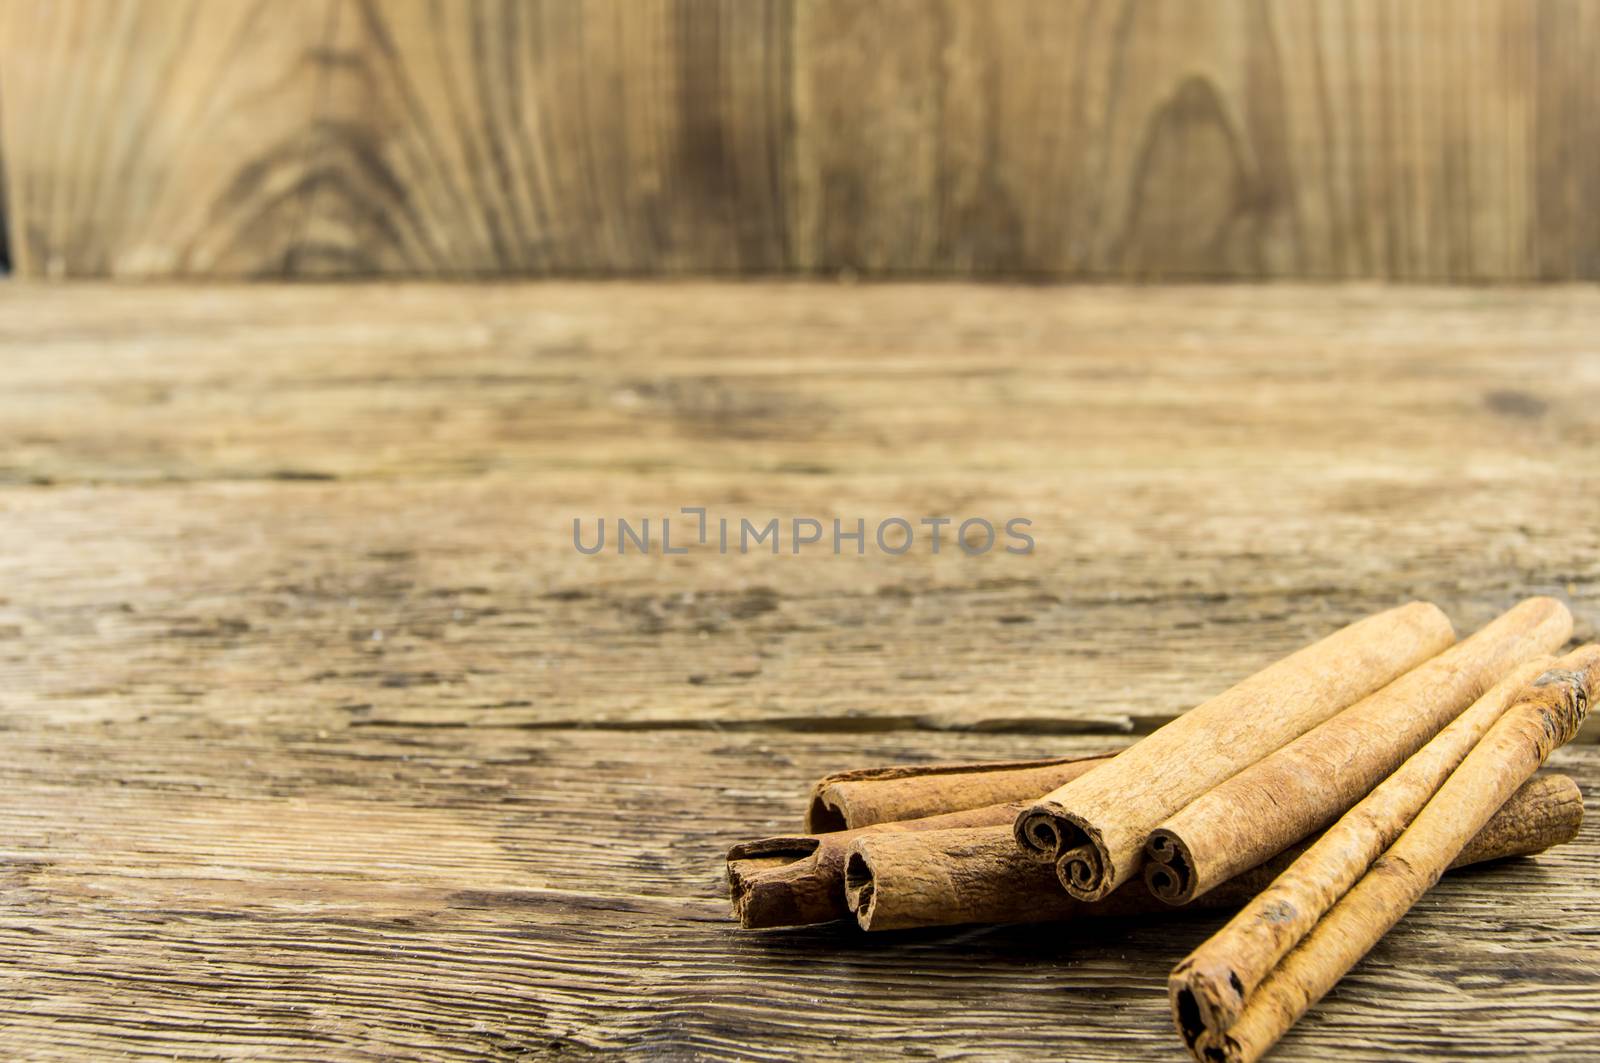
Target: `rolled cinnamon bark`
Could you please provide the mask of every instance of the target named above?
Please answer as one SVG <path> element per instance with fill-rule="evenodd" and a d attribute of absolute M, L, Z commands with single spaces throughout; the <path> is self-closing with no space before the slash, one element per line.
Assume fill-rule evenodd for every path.
<path fill-rule="evenodd" d="M 1470 750 L 1531 682 L 1555 663 L 1547 656 L 1517 667 L 1361 800 L 1217 933 L 1176 966 L 1169 978 L 1169 995 L 1176 1011 L 1179 996 L 1187 996 L 1205 1028 L 1222 1031 L 1236 1022 L 1245 1000 L 1283 957 L 1367 870 L 1378 856 L 1394 842 Z M 1160 865 L 1147 863 L 1145 878 L 1153 896 L 1168 899 L 1152 874 Z"/>
<path fill-rule="evenodd" d="M 1081 900 L 1099 900 L 1138 873 L 1148 832 L 1198 796 L 1444 649 L 1455 640 L 1448 620 L 1435 605 L 1415 602 L 1360 620 L 1270 666 L 1165 725 L 1117 756 L 1114 762 L 1070 782 L 1025 809 L 1014 822 L 1014 835 L 1021 848 L 1056 865 L 1058 879 L 1069 894 Z"/>
<path fill-rule="evenodd" d="M 1571 635 L 1572 618 L 1565 606 L 1550 597 L 1525 600 L 1466 639 L 1415 668 L 1198 797 L 1152 831 L 1146 843 L 1144 877 L 1153 895 L 1174 904 L 1184 904 L 1331 822 L 1370 791 L 1515 666 L 1562 646 Z"/>
<path fill-rule="evenodd" d="M 1535 854 L 1575 839 L 1585 814 L 1582 790 L 1572 778 L 1560 774 L 1536 775 L 1526 781 L 1467 844 L 1451 864 L 1452 868 L 1503 857 Z"/>
<path fill-rule="evenodd" d="M 872 824 L 855 829 L 814 834 L 770 837 L 733 846 L 727 854 L 727 877 L 735 915 L 746 929 L 807 925 L 849 918 L 843 890 L 844 869 L 848 848 L 858 838 L 877 834 L 922 832 L 999 826 L 1003 831 L 1023 805 L 1020 801 L 908 820 Z"/>
<path fill-rule="evenodd" d="M 852 841 L 866 830 L 903 832 L 936 830 L 1010 823 L 1025 802 L 1064 780 L 1077 777 L 1114 756 L 1110 753 L 1085 757 L 876 767 L 827 775 L 815 785 L 806 825 L 820 824 L 826 829 L 761 839 L 732 846 L 727 855 L 727 878 L 735 914 L 746 929 L 807 925 L 848 918 L 842 887 L 845 852 Z M 1012 794 L 1010 801 L 986 803 L 981 799 Z"/>
<path fill-rule="evenodd" d="M 1078 777 L 1113 756 L 1109 753 L 1090 756 L 1017 761 L 893 766 L 851 770 L 825 776 L 813 786 L 804 829 L 809 834 L 848 830 L 883 822 L 906 820 L 1005 803 L 1030 801 Z"/>
<path fill-rule="evenodd" d="M 1600 687 L 1600 647 L 1590 645 L 1568 655 L 1534 681 L 1489 730 L 1394 843 L 1249 996 L 1234 1025 L 1222 1031 L 1206 1027 L 1193 997 L 1181 992 L 1174 995 L 1174 1020 L 1194 1058 L 1211 1063 L 1246 1063 L 1258 1059 L 1392 927 L 1438 879 L 1466 843 L 1554 749 L 1575 735 Z"/>
<path fill-rule="evenodd" d="M 844 867 L 842 895 L 862 928 L 871 931 L 966 924 L 1027 923 L 1172 911 L 1173 907 L 1152 897 L 1142 881 L 1134 881 L 1100 902 L 1079 902 L 1060 889 L 1053 868 L 1022 853 L 1005 827 L 978 827 L 918 833 L 860 833 L 852 840 Z M 1533 853 L 1572 839 L 1580 827 L 1584 807 L 1579 787 L 1567 776 L 1553 775 L 1529 780 L 1470 842 L 1452 866 Z M 1195 911 L 1234 908 L 1250 900 L 1306 848 L 1299 845 L 1213 889 L 1186 907 Z"/>

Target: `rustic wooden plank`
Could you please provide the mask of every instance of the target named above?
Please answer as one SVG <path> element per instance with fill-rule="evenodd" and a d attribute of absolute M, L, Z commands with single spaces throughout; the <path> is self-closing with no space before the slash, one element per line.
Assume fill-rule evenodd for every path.
<path fill-rule="evenodd" d="M 1414 596 L 1437 600 L 1466 632 L 1527 593 L 1558 593 L 1573 605 L 1581 638 L 1600 632 L 1593 374 L 1584 369 L 1600 298 L 1581 289 L 1517 292 L 1340 289 L 1082 290 L 927 287 L 526 285 L 478 288 L 11 288 L 0 293 L 0 507 L 7 543 L 0 555 L 0 673 L 13 717 L 86 722 L 140 717 L 512 726 L 1145 731 L 1336 625 Z M 719 554 L 712 543 L 679 557 L 577 554 L 571 520 L 674 516 L 687 504 L 748 518 L 1031 517 L 1035 554 L 887 553 Z"/>
<path fill-rule="evenodd" d="M 0 290 L 0 347 L 9 386 L 1 397 L 11 441 L 0 473 L 13 482 L 297 477 L 376 478 L 606 469 L 834 476 L 1013 471 L 1033 476 L 1183 470 L 1290 475 L 1310 467 L 1393 476 L 1520 476 L 1534 464 L 1580 474 L 1595 437 L 1588 413 L 1595 386 L 1583 367 L 1600 301 L 1589 289 L 1514 290 L 1341 288 L 1087 288 L 676 284 L 670 285 L 544 285 L 214 289 L 21 286 Z"/>
<path fill-rule="evenodd" d="M 1575 15 L 1502 3 L 1389 3 L 1203 4 L 1157 0 L 1143 3 L 892 4 L 816 3 L 797 7 L 797 168 L 803 212 L 795 238 L 803 265 L 877 272 L 1021 272 L 1106 277 L 1270 277 L 1509 278 L 1535 275 L 1534 172 L 1559 183 L 1585 172 L 1559 123 L 1591 95 L 1587 71 L 1536 64 L 1533 40 L 1544 20 L 1559 25 L 1579 55 L 1586 25 Z M 1536 127 L 1530 85 L 1536 85 L 1545 122 Z M 896 40 L 887 60 L 878 41 Z"/>
<path fill-rule="evenodd" d="M 942 286 L 422 286 L 224 289 L 0 288 L 0 694 L 9 756 L 0 759 L 8 815 L 0 883 L 0 1055 L 310 1058 L 577 1057 L 605 1051 L 716 1059 L 970 1055 L 974 1058 L 1127 1058 L 1173 1053 L 1162 980 L 1216 920 L 859 937 L 833 929 L 746 936 L 729 920 L 719 875 L 726 845 L 797 824 L 812 777 L 859 763 L 1085 752 L 1114 746 L 1341 621 L 1412 595 L 1438 599 L 1466 629 L 1523 594 L 1550 590 L 1572 601 L 1583 638 L 1598 631 L 1592 293 L 1334 289 L 1043 290 Z M 1282 1045 L 1281 1058 L 1583 1058 L 1597 1053 L 1594 866 L 1600 839 L 1592 822 L 1569 848 L 1448 880 Z M 577 556 L 571 516 L 662 514 L 699 502 L 732 515 L 1032 514 L 1035 555 Z M 1600 747 L 1583 743 L 1555 756 L 1595 801 Z"/>
<path fill-rule="evenodd" d="M 73 0 L 51 5 L 9 5 L 0 44 L 0 124 L 11 170 L 21 272 L 49 276 L 251 276 L 264 273 L 474 275 L 502 272 L 770 271 L 786 265 L 784 222 L 789 79 L 787 3 L 672 1 L 446 5 L 299 0 L 289 8 L 247 0 L 178 4 Z"/>
<path fill-rule="evenodd" d="M 1600 268 L 1596 248 L 1600 246 L 1600 214 L 1591 209 L 1595 189 L 1600 187 L 1600 111 L 1592 105 L 1600 96 L 1600 67 L 1592 61 L 1592 50 L 1584 43 L 1600 30 L 1600 8 L 1580 0 L 1540 0 L 1536 60 L 1539 69 L 1549 73 L 1539 78 L 1535 108 L 1538 186 L 1533 191 L 1538 223 L 1537 238 L 1539 275 L 1546 278 L 1593 277 Z"/>
<path fill-rule="evenodd" d="M 319 171 L 329 175 L 310 221 L 305 264 L 309 272 L 450 275 L 514 272 L 617 273 L 770 271 L 784 268 L 789 4 L 783 0 L 671 0 L 526 3 L 518 0 L 455 7 L 404 0 L 397 3 L 343 5 L 333 46 L 343 62 L 332 72 Z"/>
<path fill-rule="evenodd" d="M 0 131 L 5 147 L 14 264 L 19 274 L 50 277 L 96 275 L 269 275 L 296 271 L 294 258 L 319 175 L 309 166 L 318 102 L 327 75 L 316 47 L 325 40 L 334 6 L 332 0 L 126 2 L 75 0 L 60 4 L 7 3 L 0 7 Z"/>
<path fill-rule="evenodd" d="M 1593 637 L 1600 612 L 1595 542 L 1579 531 L 1537 539 L 1469 523 L 1443 557 L 1432 532 L 1457 520 L 1445 506 L 1435 522 L 1389 531 L 1340 514 L 1330 535 L 1316 505 L 1277 521 L 1284 541 L 1248 547 L 1218 536 L 1257 537 L 1261 515 L 1176 517 L 1107 522 L 1090 531 L 1069 512 L 1052 510 L 1036 556 L 999 559 L 722 556 L 706 551 L 684 559 L 576 556 L 564 510 L 592 505 L 609 480 L 590 476 L 517 485 L 493 478 L 474 486 L 249 485 L 214 488 L 13 491 L 0 498 L 9 547 L 1 560 L 0 667 L 12 715 L 92 721 L 152 715 L 395 724 L 640 727 L 941 728 L 1143 732 L 1346 621 L 1413 595 L 1439 601 L 1467 631 L 1529 592 L 1555 592 L 1572 603 L 1582 636 Z M 1202 495 L 1151 492 L 1156 506 L 1198 504 Z M 1577 507 L 1565 513 L 1578 529 L 1594 525 Z M 1536 505 L 1537 496 L 1515 494 L 1507 504 Z"/>
<path fill-rule="evenodd" d="M 1216 925 L 1215 916 L 1018 931 L 975 929 L 866 938 L 837 929 L 745 935 L 726 918 L 719 855 L 729 841 L 798 823 L 806 780 L 831 768 L 868 761 L 1028 754 L 1027 736 L 737 734 L 522 732 L 500 730 L 252 728 L 147 723 L 11 732 L 1 772 L 9 807 L 0 929 L 0 1044 L 8 1054 L 61 1059 L 103 1054 L 304 1058 L 570 1057 L 607 1049 L 701 1058 L 859 1058 L 883 1053 L 1025 1059 L 1117 1060 L 1175 1055 L 1163 988 L 1166 969 Z M 1287 1039 L 1273 1058 L 1582 1058 L 1600 1050 L 1593 944 L 1597 913 L 1592 881 L 1600 837 L 1592 820 L 1567 848 L 1450 877 Z M 1600 750 L 1562 750 L 1553 766 L 1577 775 L 1592 803 L 1600 778 Z M 1060 738 L 1055 749 L 1102 748 L 1104 739 Z"/>
<path fill-rule="evenodd" d="M 1600 174 L 1593 53 L 1600 22 L 1584 0 L 1222 2 L 1200 5 L 1174 0 L 1030 0 L 981 6 L 953 0 L 760 0 L 552 0 L 443 5 L 414 0 L 298 0 L 288 7 L 249 0 L 61 0 L 6 5 L 0 41 L 0 114 L 21 272 L 49 276 L 411 275 L 764 272 L 777 271 L 1124 278 L 1203 277 L 1512 280 L 1600 278 L 1600 230 L 1589 200 Z"/>

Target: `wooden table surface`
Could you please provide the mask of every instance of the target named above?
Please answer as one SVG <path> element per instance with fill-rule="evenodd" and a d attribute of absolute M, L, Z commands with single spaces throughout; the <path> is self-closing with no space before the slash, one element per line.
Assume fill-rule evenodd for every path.
<path fill-rule="evenodd" d="M 1528 593 L 1561 595 L 1592 639 L 1600 611 L 1600 292 L 1573 289 L 1181 288 L 614 284 L 273 287 L 58 287 L 0 286 L 0 705 L 5 834 L 0 847 L 0 1053 L 8 1057 L 581 1058 L 607 1050 L 667 1058 L 1179 1059 L 1163 993 L 1165 974 L 1216 918 L 864 936 L 835 928 L 751 935 L 730 923 L 721 878 L 725 846 L 797 824 L 807 781 L 830 769 L 888 761 L 1021 756 L 1119 747 L 1259 666 L 1357 616 L 1418 596 L 1438 601 L 1465 632 Z M 1600 830 L 1592 814 L 1577 842 L 1541 856 L 1451 875 L 1282 1043 L 1275 1060 L 1600 1057 Z M 772 554 L 579 555 L 571 521 L 665 516 L 696 504 L 733 518 L 1029 517 L 1036 553 Z M 1600 795 L 1594 724 L 1551 763 Z"/>

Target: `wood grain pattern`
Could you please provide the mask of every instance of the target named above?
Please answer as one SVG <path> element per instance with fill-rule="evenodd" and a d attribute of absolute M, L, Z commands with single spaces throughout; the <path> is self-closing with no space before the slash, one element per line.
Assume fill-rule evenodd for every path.
<path fill-rule="evenodd" d="M 1070 1041 L 1109 1061 L 1172 1052 L 1165 974 L 1216 922 L 917 934 L 867 942 L 832 930 L 745 936 L 730 921 L 720 875 L 726 845 L 798 826 L 812 779 L 855 764 L 1068 754 L 1115 746 L 1343 621 L 1414 596 L 1437 599 L 1465 631 L 1530 592 L 1561 594 L 1589 639 L 1600 621 L 1594 345 L 1600 295 L 1584 289 L 1470 290 L 609 284 L 160 287 L 16 284 L 0 287 L 0 781 L 8 800 L 0 895 L 0 1054 L 8 1058 L 161 1057 L 370 1058 L 863 1058 L 889 1054 L 1059 1060 Z M 1593 945 L 1600 836 L 1592 818 L 1570 848 L 1449 879 L 1281 1047 L 1282 1060 L 1500 1057 L 1571 1060 L 1600 1054 Z M 745 515 L 1023 512 L 1037 519 L 1035 555 L 579 557 L 569 539 L 573 514 L 645 516 L 699 503 Z M 1592 734 L 1552 758 L 1596 800 L 1600 756 Z"/>
<path fill-rule="evenodd" d="M 782 141 L 787 120 L 787 8 L 774 0 L 672 0 L 527 3 L 511 0 L 463 8 L 415 0 L 362 2 L 340 4 L 330 51 L 341 58 L 331 77 L 318 170 L 329 175 L 312 217 L 306 268 L 313 273 L 477 274 L 546 272 L 595 273 L 773 270 L 785 264 L 784 187 L 788 179 Z"/>
<path fill-rule="evenodd" d="M 19 274 L 52 277 L 91 275 L 249 275 L 293 272 L 318 176 L 306 167 L 325 75 L 313 44 L 324 36 L 330 12 L 326 0 L 293 0 L 280 4 L 179 0 L 171 4 L 93 0 L 64 4 L 6 3 L 0 10 L 0 136 L 4 137 L 14 261 Z"/>
<path fill-rule="evenodd" d="M 90 719 L 149 713 L 426 723 L 850 727 L 1145 731 L 1355 617 L 1416 597 L 1436 600 L 1466 632 L 1530 593 L 1555 593 L 1571 604 L 1582 639 L 1600 630 L 1594 375 L 1585 367 L 1600 300 L 1592 291 L 1166 290 L 803 286 L 771 284 L 209 289 L 16 287 L 0 291 L 0 476 L 21 489 L 0 494 L 8 538 L 0 619 L 24 636 L 0 642 L 13 712 Z M 579 556 L 571 547 L 572 518 L 669 516 L 698 503 L 735 517 L 1027 516 L 1035 521 L 1036 554 L 789 555 Z"/>
<path fill-rule="evenodd" d="M 802 209 L 796 246 L 811 267 L 1113 277 L 1496 279 L 1593 276 L 1589 216 L 1578 215 L 1597 187 L 1588 128 L 1598 96 L 1590 54 L 1594 9 L 1562 4 L 1345 2 L 1272 4 L 1156 2 L 980 5 L 911 3 L 908 10 L 831 1 L 797 6 L 797 137 Z M 889 64 L 872 41 L 896 40 Z"/>
<path fill-rule="evenodd" d="M 1466 280 L 1599 279 L 1600 79 L 1590 58 L 1600 38 L 1600 15 L 1587 0 L 1303 0 L 1275 5 L 1248 0 L 1031 0 L 985 5 L 952 0 L 536 0 L 447 5 L 420 0 L 187 0 L 13 0 L 0 10 L 0 116 L 19 269 L 41 276 L 301 276 L 795 272 L 1127 278 L 1342 278 Z"/>

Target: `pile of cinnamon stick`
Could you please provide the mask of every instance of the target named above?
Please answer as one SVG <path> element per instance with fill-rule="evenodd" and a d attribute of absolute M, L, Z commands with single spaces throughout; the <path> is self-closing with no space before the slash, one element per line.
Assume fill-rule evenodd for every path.
<path fill-rule="evenodd" d="M 975 923 L 1011 923 L 1156 913 L 1178 907 L 1237 910 L 1231 921 L 1172 970 L 1168 988 L 1177 1032 L 1196 1060 L 1257 1060 L 1452 867 L 1544 850 L 1576 835 L 1583 799 L 1570 777 L 1535 774 L 1552 750 L 1574 736 L 1600 686 L 1600 647 L 1589 645 L 1553 659 L 1572 634 L 1572 617 L 1559 601 L 1533 597 L 1460 642 L 1440 609 L 1419 601 L 1360 620 L 1260 671 L 1114 755 L 1015 762 L 869 768 L 829 775 L 814 785 L 804 833 L 736 844 L 726 865 L 735 913 L 748 929 L 854 919 L 865 931 Z"/>

